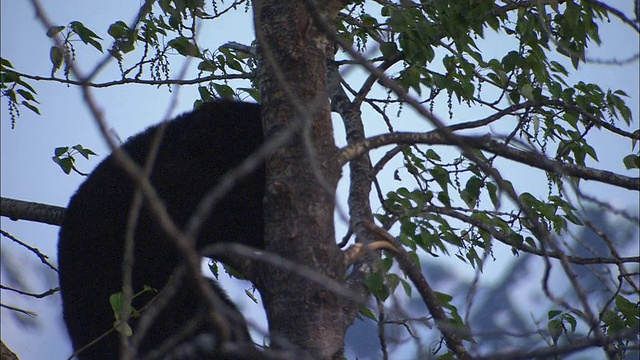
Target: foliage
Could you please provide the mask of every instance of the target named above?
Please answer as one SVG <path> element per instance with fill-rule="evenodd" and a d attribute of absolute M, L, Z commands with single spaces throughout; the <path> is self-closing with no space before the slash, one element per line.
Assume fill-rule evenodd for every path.
<path fill-rule="evenodd" d="M 562 339 L 590 338 L 589 331 L 612 338 L 638 328 L 638 275 L 629 275 L 625 264 L 639 259 L 624 254 L 626 239 L 611 239 L 603 233 L 597 241 L 608 245 L 608 252 L 577 255 L 574 250 L 581 242 L 568 240 L 577 229 L 595 229 L 583 203 L 590 202 L 612 212 L 606 198 L 599 202 L 584 189 L 585 176 L 570 175 L 569 168 L 586 169 L 608 176 L 600 167 L 640 169 L 639 131 L 633 110 L 626 104 L 632 100 L 623 89 L 609 89 L 582 79 L 581 68 L 594 61 L 589 52 L 603 43 L 599 29 L 611 21 L 631 29 L 638 40 L 638 23 L 608 5 L 593 0 L 539 1 L 444 0 L 387 2 L 359 0 L 340 13 L 335 26 L 337 37 L 367 56 L 368 62 L 387 74 L 408 96 L 376 84 L 378 76 L 368 73 L 366 79 L 351 80 L 343 86 L 358 105 L 379 116 L 391 135 L 402 121 L 394 119 L 405 116 L 413 98 L 437 115 L 444 103 L 447 129 L 454 137 L 426 144 L 397 142 L 394 149 L 380 156 L 371 151 L 374 172 L 380 172 L 398 154 L 403 164 L 393 171 L 394 186 L 377 174 L 376 198 L 380 206 L 375 216 L 384 229 L 391 229 L 415 263 L 423 266 L 435 257 L 455 258 L 481 276 L 485 266 L 506 248 L 515 256 L 535 254 L 545 275 L 540 290 L 550 301 L 545 328 L 534 330 L 552 347 L 563 347 Z M 85 79 L 72 79 L 69 66 L 85 51 L 105 51 L 118 63 L 122 84 L 137 82 L 169 87 L 173 84 L 196 84 L 201 102 L 221 98 L 259 98 L 254 47 L 231 43 L 210 50 L 198 43 L 198 21 L 214 21 L 235 9 L 248 12 L 249 2 L 239 0 L 230 5 L 219 2 L 161 0 L 144 5 L 132 25 L 118 20 L 103 31 L 78 21 L 51 27 L 46 35 L 60 39 L 50 50 L 51 80 L 61 68 L 64 82 L 79 86 Z M 35 80 L 28 80 L 6 59 L 0 59 L 1 94 L 6 97 L 13 125 L 23 106 L 39 114 Z M 607 289 L 615 305 L 591 304 L 589 290 L 581 288 L 567 264 L 609 264 L 619 282 Z M 393 268 L 393 257 L 384 254 L 379 271 L 369 274 L 364 282 L 380 302 L 405 294 L 411 298 L 415 289 Z M 483 326 L 467 322 L 462 306 L 478 295 L 475 281 L 466 295 L 469 300 L 441 292 L 436 294 L 450 319 L 464 330 L 464 340 L 479 341 L 481 351 L 497 350 L 498 346 L 483 345 L 473 334 Z M 565 279 L 579 296 L 579 303 L 569 304 L 555 295 L 561 287 L 548 278 L 552 263 L 563 268 Z M 512 173 L 504 158 L 533 168 L 547 181 L 542 187 L 509 178 Z M 184 56 L 197 60 L 197 79 L 181 81 L 169 80 L 173 61 Z M 76 169 L 73 154 L 96 155 L 90 150 L 79 146 L 55 148 L 54 160 L 67 174 Z M 599 163 L 606 146 L 593 139 L 604 132 L 628 150 L 612 164 Z M 478 139 L 467 149 L 455 141 L 455 135 L 488 133 L 489 140 Z M 632 336 L 612 342 L 619 355 L 638 338 Z M 620 170 L 612 175 L 632 184 L 627 190 L 637 192 L 637 179 Z M 339 51 L 337 64 L 346 69 L 355 62 Z M 484 117 L 464 122 L 465 107 Z M 621 212 L 619 218 L 635 224 L 637 232 L 637 216 Z M 380 321 L 378 312 L 363 308 L 362 315 Z M 232 85 L 233 80 L 250 80 L 251 87 Z M 443 131 L 435 123 L 429 131 Z"/>
<path fill-rule="evenodd" d="M 14 68 L 10 61 L 6 59 L 0 58 L 0 88 L 2 96 L 7 98 L 12 129 L 15 127 L 16 119 L 20 115 L 19 104 L 40 115 L 40 111 L 34 103 L 38 103 L 35 97 L 37 93 L 33 87 L 21 78 L 19 74 L 14 71 Z M 17 99 L 19 95 L 22 100 Z"/>
<path fill-rule="evenodd" d="M 52 158 L 55 163 L 59 165 L 66 174 L 70 174 L 72 170 L 79 172 L 75 166 L 76 158 L 75 160 L 75 155 L 78 154 L 82 156 L 88 160 L 91 155 L 98 155 L 90 149 L 85 148 L 79 144 L 72 147 L 59 147 L 54 150 L 54 155 Z"/>

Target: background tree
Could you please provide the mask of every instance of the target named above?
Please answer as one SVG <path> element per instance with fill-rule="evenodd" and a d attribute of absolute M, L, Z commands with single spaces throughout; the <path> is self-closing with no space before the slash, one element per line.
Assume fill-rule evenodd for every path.
<path fill-rule="evenodd" d="M 268 256 L 251 260 L 243 269 L 260 290 L 269 318 L 272 339 L 284 338 L 320 358 L 341 357 L 345 331 L 359 311 L 378 327 L 376 350 L 359 356 L 400 358 L 436 355 L 513 358 L 560 355 L 598 347 L 610 358 L 627 356 L 638 347 L 638 301 L 637 192 L 640 188 L 637 119 L 638 109 L 638 3 L 605 3 L 597 1 L 356 1 L 343 8 L 341 0 L 320 4 L 309 1 L 212 2 L 146 1 L 132 22 L 110 21 L 103 29 L 83 20 L 49 24 L 47 34 L 59 41 L 48 49 L 50 74 L 14 60 L 2 50 L 2 90 L 9 108 L 3 114 L 3 126 L 28 127 L 31 112 L 48 114 L 43 89 L 79 88 L 95 119 L 138 118 L 128 106 L 114 116 L 102 116 L 99 104 L 129 84 L 157 85 L 174 91 L 191 88 L 191 99 L 253 98 L 265 104 L 265 129 L 268 134 L 280 134 L 284 144 L 268 158 L 267 215 L 267 243 L 270 254 L 307 266 L 321 281 L 299 268 L 274 267 Z M 395 243 L 400 252 L 366 257 L 354 265 L 345 278 L 345 261 L 335 245 L 334 204 L 341 246 L 354 241 L 366 243 L 382 239 Z M 258 50 L 244 42 L 209 43 L 229 18 L 253 6 Z M 56 147 L 53 160 L 66 172 L 88 173 L 80 155 L 90 158 L 95 145 Z M 57 211 L 34 214 L 3 198 L 2 216 L 56 223 Z M 630 71 L 625 88 L 601 78 L 598 83 L 587 80 L 596 71 L 609 71 L 614 66 Z M 10 270 L 8 253 L 3 250 L 3 295 L 10 291 L 30 295 Z M 622 38 L 627 46 L 600 57 L 596 49 Z M 345 131 L 334 136 L 328 109 L 340 115 Z M 65 204 L 67 200 L 51 201 L 27 188 L 23 198 L 39 202 Z M 364 308 L 353 300 L 370 290 L 378 301 Z M 341 165 L 349 163 L 347 187 L 336 190 Z M 137 87 L 132 91 L 147 97 L 146 103 L 158 104 L 157 93 Z M 348 297 L 326 279 L 335 279 L 351 291 Z M 453 268 L 467 268 L 468 281 L 461 281 Z M 617 39 L 601 37 L 609 26 L 615 26 Z M 609 194 L 633 200 L 616 207 Z M 3 149 L 3 183 L 6 172 L 5 160 L 15 155 Z M 500 278 L 491 287 L 484 278 Z M 46 12 L 40 12 L 38 21 L 46 23 Z M 372 322 L 355 320 L 362 329 Z M 84 59 L 101 52 L 94 63 Z M 67 119 L 58 118 L 55 125 L 62 127 Z M 14 133 L 3 132 L 3 144 Z M 175 94 L 166 103 L 180 102 Z M 52 166 L 43 162 L 35 171 Z M 73 74 L 72 64 L 84 73 Z M 4 197 L 22 197 L 3 191 Z M 3 228 L 13 226 L 3 218 Z"/>

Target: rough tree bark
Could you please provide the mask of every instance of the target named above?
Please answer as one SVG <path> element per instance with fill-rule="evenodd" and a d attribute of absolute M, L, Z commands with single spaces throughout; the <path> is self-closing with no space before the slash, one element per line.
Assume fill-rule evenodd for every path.
<path fill-rule="evenodd" d="M 327 94 L 325 58 L 328 46 L 325 34 L 319 29 L 306 1 L 263 0 L 254 2 L 255 23 L 259 49 L 261 91 L 263 108 L 263 125 L 267 136 L 274 136 L 291 131 L 290 140 L 267 159 L 267 184 L 265 202 L 266 249 L 292 261 L 303 264 L 317 272 L 341 282 L 346 270 L 341 252 L 336 244 L 334 229 L 335 190 L 341 171 L 337 158 Z M 313 357 L 321 359 L 341 358 L 344 352 L 344 335 L 347 327 L 353 320 L 352 312 L 342 312 L 345 300 L 324 288 L 290 272 L 270 267 L 256 272 L 254 280 L 262 295 L 269 322 L 272 345 L 285 347 L 292 345 Z M 320 5 L 322 14 L 327 19 L 336 14 L 344 1 L 327 1 Z"/>

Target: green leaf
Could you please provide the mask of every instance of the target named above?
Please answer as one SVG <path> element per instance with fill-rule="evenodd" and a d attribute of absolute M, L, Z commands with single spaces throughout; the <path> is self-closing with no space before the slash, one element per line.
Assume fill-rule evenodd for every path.
<path fill-rule="evenodd" d="M 476 198 L 479 197 L 480 191 L 480 190 L 484 185 L 482 180 L 476 176 L 472 176 L 467 182 L 465 188 L 468 191 L 473 194 Z"/>
<path fill-rule="evenodd" d="M 25 82 L 19 77 L 16 80 L 16 82 L 20 85 L 24 87 L 30 91 L 35 94 L 37 94 L 37 93 L 32 86 Z"/>
<path fill-rule="evenodd" d="M 377 321 L 378 321 L 377 317 L 375 315 L 369 308 L 365 307 L 361 307 L 359 311 L 360 314 L 372 320 Z"/>
<path fill-rule="evenodd" d="M 203 71 L 210 72 L 214 72 L 217 68 L 214 62 L 206 60 L 202 60 L 198 65 L 198 70 Z"/>
<path fill-rule="evenodd" d="M 406 90 L 413 89 L 419 94 L 421 93 L 421 72 L 418 68 L 414 67 L 410 67 L 402 71 L 401 75 L 398 79 L 399 84 Z"/>
<path fill-rule="evenodd" d="M 258 89 L 250 88 L 238 88 L 238 90 L 244 91 L 250 95 L 256 102 L 261 103 L 260 91 Z"/>
<path fill-rule="evenodd" d="M 175 49 L 179 53 L 184 56 L 199 57 L 200 53 L 196 45 L 190 42 L 187 38 L 183 37 L 179 37 L 169 41 L 167 45 Z"/>
<path fill-rule="evenodd" d="M 178 30 L 180 29 L 180 25 L 182 21 L 181 16 L 180 18 L 179 14 L 174 14 L 169 17 L 168 24 L 173 30 Z"/>
<path fill-rule="evenodd" d="M 126 323 L 124 323 L 119 320 L 115 320 L 113 326 L 116 331 L 123 334 L 128 337 L 132 336 L 133 332 L 131 327 Z"/>
<path fill-rule="evenodd" d="M 60 32 L 66 27 L 64 26 L 52 26 L 47 30 L 46 35 L 50 38 L 54 37 L 56 35 Z"/>
<path fill-rule="evenodd" d="M 102 46 L 96 39 L 103 40 L 91 30 L 85 27 L 82 23 L 77 21 L 70 22 L 70 26 L 73 32 L 76 33 L 85 44 L 89 44 L 91 45 L 101 52 L 103 52 Z"/>
<path fill-rule="evenodd" d="M 518 62 L 520 61 L 521 57 L 519 53 L 515 51 L 510 51 L 507 55 L 503 57 L 502 62 L 503 68 L 505 72 L 509 72 L 513 71 L 516 67 Z"/>
<path fill-rule="evenodd" d="M 15 91 L 20 95 L 26 100 L 31 101 L 38 103 L 38 102 L 35 98 L 31 92 L 21 89 L 19 89 Z"/>
<path fill-rule="evenodd" d="M 126 41 L 122 42 L 119 42 L 118 44 L 118 48 L 125 54 L 135 50 L 135 43 L 132 41 Z"/>
<path fill-rule="evenodd" d="M 410 283 L 405 280 L 401 279 L 400 280 L 400 284 L 401 284 L 406 295 L 410 298 L 411 298 L 412 292 L 412 288 Z"/>
<path fill-rule="evenodd" d="M 567 212 L 564 216 L 567 220 L 576 225 L 582 226 L 583 224 L 581 220 L 571 212 Z"/>
<path fill-rule="evenodd" d="M 480 190 L 483 186 L 483 183 L 481 179 L 473 175 L 467 182 L 464 190 L 460 193 L 461 197 L 465 202 L 469 209 L 473 209 L 476 207 L 477 201 L 480 195 Z"/>
<path fill-rule="evenodd" d="M 509 97 L 512 101 L 514 103 L 519 103 L 520 101 L 520 97 L 521 95 L 519 91 L 518 90 L 514 90 L 510 92 L 509 93 Z"/>
<path fill-rule="evenodd" d="M 570 324 L 572 334 L 575 331 L 577 325 L 577 321 L 575 317 L 571 314 L 567 314 L 569 313 L 563 315 L 565 316 L 563 317 L 566 322 Z"/>
<path fill-rule="evenodd" d="M 56 70 L 60 68 L 64 59 L 63 50 L 58 47 L 54 45 L 50 49 L 50 60 L 53 65 L 54 70 Z"/>
<path fill-rule="evenodd" d="M 556 319 L 549 321 L 547 325 L 547 329 L 549 333 L 553 340 L 554 344 L 556 344 L 559 338 L 562 334 L 564 330 L 564 328 L 561 320 L 559 319 Z"/>
<path fill-rule="evenodd" d="M 437 166 L 430 170 L 429 171 L 429 172 L 437 183 L 438 183 L 444 192 L 448 192 L 448 184 L 450 183 L 449 172 L 441 166 Z"/>
<path fill-rule="evenodd" d="M 86 148 L 85 148 L 81 145 L 79 144 L 72 147 L 74 149 L 84 157 L 88 160 L 91 155 L 96 156 L 97 154 L 90 149 Z"/>
<path fill-rule="evenodd" d="M 395 42 L 384 42 L 380 44 L 380 50 L 382 54 L 385 58 L 389 58 L 393 57 L 398 53 L 398 49 Z"/>
<path fill-rule="evenodd" d="M 582 147 L 583 151 L 593 159 L 598 162 L 598 158 L 594 148 L 591 146 L 585 143 Z"/>
<path fill-rule="evenodd" d="M 387 289 L 384 283 L 384 279 L 382 274 L 378 272 L 368 274 L 365 278 L 365 283 L 372 294 L 373 294 L 383 301 L 387 299 L 390 294 Z"/>
<path fill-rule="evenodd" d="M 129 33 L 129 28 L 127 24 L 122 21 L 117 21 L 109 26 L 108 33 L 110 35 L 115 39 L 117 40 L 128 37 Z"/>
<path fill-rule="evenodd" d="M 69 175 L 71 172 L 73 168 L 73 161 L 71 158 L 67 157 L 63 158 L 53 157 L 52 160 L 57 164 L 58 164 L 65 174 Z"/>
<path fill-rule="evenodd" d="M 437 198 L 441 203 L 447 207 L 451 207 L 450 199 L 448 195 L 449 194 L 444 191 L 438 193 Z"/>
<path fill-rule="evenodd" d="M 11 62 L 8 60 L 4 58 L 0 58 L 0 65 L 3 67 L 7 68 L 12 69 L 14 68 Z"/>
<path fill-rule="evenodd" d="M 541 202 L 537 199 L 531 194 L 525 192 L 520 195 L 519 198 L 523 205 L 533 209 L 540 209 L 542 206 Z"/>
<path fill-rule="evenodd" d="M 0 73 L 0 84 L 2 84 L 4 88 L 5 87 L 9 84 L 17 82 L 19 78 L 19 76 L 15 73 L 11 71 L 7 71 L 9 72 L 4 72 Z M 8 96 L 10 95 L 6 94 L 4 94 Z"/>
<path fill-rule="evenodd" d="M 640 320 L 640 313 L 637 311 L 640 306 L 638 303 L 633 303 L 624 297 L 620 295 L 618 295 L 615 300 L 615 306 L 618 311 L 628 319 L 633 322 L 639 320 Z"/>
<path fill-rule="evenodd" d="M 625 156 L 623 159 L 623 164 L 625 165 L 626 169 L 640 168 L 640 156 L 633 154 L 632 154 Z"/>
<path fill-rule="evenodd" d="M 254 293 L 255 292 L 250 291 L 250 289 L 245 289 L 245 294 L 256 304 L 260 303 L 259 302 Z"/>
<path fill-rule="evenodd" d="M 531 101 L 535 100 L 535 98 L 533 94 L 533 89 L 531 85 L 530 84 L 527 84 L 523 85 L 520 91 L 521 95 L 525 97 L 527 100 L 531 100 Z"/>
<path fill-rule="evenodd" d="M 35 106 L 25 101 L 23 101 L 20 103 L 30 110 L 35 113 L 39 115 L 41 115 L 41 114 L 38 108 Z"/>
<path fill-rule="evenodd" d="M 118 292 L 119 293 L 112 294 L 109 299 L 110 304 L 114 313 L 115 321 L 113 326 L 115 330 L 127 336 L 132 336 L 132 330 L 130 326 L 125 322 L 121 322 L 120 318 L 123 304 L 122 293 Z M 133 314 L 134 310 L 132 307 L 127 311 L 129 315 Z"/>
<path fill-rule="evenodd" d="M 534 115 L 532 119 L 534 127 L 534 134 L 538 134 L 539 132 L 540 122 L 540 118 L 536 115 Z"/>
<path fill-rule="evenodd" d="M 490 197 L 492 203 L 495 208 L 499 208 L 500 206 L 500 202 L 497 193 L 497 187 L 494 183 L 488 182 L 485 184 Z"/>
<path fill-rule="evenodd" d="M 435 293 L 436 297 L 440 303 L 440 305 L 446 308 L 447 308 L 447 306 L 453 298 L 451 295 L 444 293 L 438 292 L 436 291 Z"/>
<path fill-rule="evenodd" d="M 209 91 L 207 87 L 203 86 L 199 86 L 198 89 L 198 91 L 202 100 L 205 101 L 209 101 L 213 100 L 213 97 Z"/>
<path fill-rule="evenodd" d="M 233 99 L 235 95 L 235 93 L 233 89 L 229 86 L 224 84 L 219 84 L 213 83 L 212 85 L 215 90 L 222 98 L 227 99 Z"/>
<path fill-rule="evenodd" d="M 441 159 L 438 153 L 431 149 L 428 149 L 426 153 L 427 160 L 428 159 L 429 159 L 437 161 L 441 161 Z"/>
<path fill-rule="evenodd" d="M 69 147 L 59 147 L 54 149 L 54 153 L 56 157 L 59 157 L 66 153 L 69 149 Z"/>
<path fill-rule="evenodd" d="M 112 294 L 109 298 L 109 302 L 113 311 L 114 311 L 114 315 L 116 319 L 119 319 L 122 311 L 123 301 L 122 294 L 123 293 L 120 292 Z"/>
<path fill-rule="evenodd" d="M 8 90 L 4 92 L 4 95 L 10 98 L 12 102 L 17 102 L 16 95 L 14 94 L 16 94 L 14 90 Z"/>

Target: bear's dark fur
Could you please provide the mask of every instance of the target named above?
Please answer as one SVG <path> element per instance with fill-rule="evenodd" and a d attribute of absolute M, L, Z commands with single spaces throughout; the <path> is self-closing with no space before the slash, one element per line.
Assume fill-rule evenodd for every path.
<path fill-rule="evenodd" d="M 80 187 L 69 203 L 60 232 L 58 259 L 64 318 L 76 352 L 114 326 L 114 314 L 109 302 L 110 295 L 122 291 L 122 256 L 127 221 L 135 188 L 129 175 L 122 170 L 113 157 L 109 157 L 100 164 Z M 239 164 L 263 142 L 259 105 L 239 102 L 213 102 L 204 104 L 194 111 L 180 116 L 168 123 L 152 172 L 151 181 L 175 223 L 182 229 L 205 193 L 214 187 L 222 175 Z M 182 346 L 171 346 L 175 358 L 217 358 L 214 327 L 207 323 L 206 305 L 191 276 L 184 276 L 177 294 L 155 319 L 139 348 L 139 358 L 173 339 L 188 324 L 199 323 L 198 329 L 184 337 Z M 198 249 L 216 242 L 236 242 L 263 249 L 263 206 L 265 175 L 263 165 L 240 182 L 218 203 L 200 233 L 197 241 Z M 135 294 L 148 285 L 160 291 L 182 259 L 178 251 L 165 236 L 147 207 L 143 205 L 135 233 L 135 260 L 132 285 Z M 119 359 L 119 333 L 113 332 L 78 354 L 81 359 Z M 130 139 L 122 147 L 137 164 L 144 165 L 157 125 Z M 140 310 L 155 294 L 149 293 L 133 300 L 133 306 Z M 226 304 L 239 314 L 234 305 L 213 281 L 212 287 Z M 201 350 L 186 346 L 189 340 L 198 339 Z M 246 326 L 240 323 L 242 336 L 249 338 Z M 131 318 L 130 322 L 135 334 L 136 320 Z"/>

